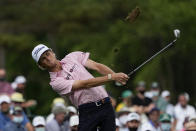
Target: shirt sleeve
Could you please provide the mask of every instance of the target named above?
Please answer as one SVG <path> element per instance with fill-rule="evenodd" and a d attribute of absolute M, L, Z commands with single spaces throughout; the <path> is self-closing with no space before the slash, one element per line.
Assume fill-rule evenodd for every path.
<path fill-rule="evenodd" d="M 57 77 L 54 81 L 50 82 L 50 84 L 55 91 L 60 95 L 65 95 L 70 93 L 72 88 L 73 82 L 74 84 L 74 80 L 66 80 L 65 78 L 61 77 Z"/>
<path fill-rule="evenodd" d="M 70 58 L 71 57 L 84 66 L 89 57 L 90 53 L 89 52 L 85 52 L 75 51 L 77 52 L 73 52 L 70 54 Z"/>

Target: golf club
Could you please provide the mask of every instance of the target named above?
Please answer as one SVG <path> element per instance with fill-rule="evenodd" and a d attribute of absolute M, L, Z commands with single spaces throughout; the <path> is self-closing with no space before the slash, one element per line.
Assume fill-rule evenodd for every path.
<path fill-rule="evenodd" d="M 133 74 L 143 66 L 147 63 L 149 62 L 155 57 L 170 47 L 175 43 L 180 36 L 180 30 L 179 29 L 175 29 L 174 32 L 175 39 L 170 43 L 155 54 L 145 61 L 140 65 L 132 71 L 129 73 L 128 72 L 128 76 L 131 76 Z"/>

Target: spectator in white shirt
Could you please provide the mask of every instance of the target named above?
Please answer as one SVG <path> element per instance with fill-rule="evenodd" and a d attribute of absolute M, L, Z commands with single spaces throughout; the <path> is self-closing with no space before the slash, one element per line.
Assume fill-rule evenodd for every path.
<path fill-rule="evenodd" d="M 161 96 L 166 102 L 166 107 L 164 111 L 164 113 L 166 113 L 170 115 L 172 116 L 170 117 L 174 117 L 174 105 L 170 103 L 170 92 L 168 90 L 164 90 L 163 92 L 162 90 Z"/>
<path fill-rule="evenodd" d="M 183 123 L 186 117 L 187 118 L 188 118 L 192 116 L 196 115 L 195 108 L 193 106 L 189 105 L 188 106 L 189 96 L 187 93 L 182 93 L 184 94 L 180 94 L 178 98 L 178 104 L 176 105 L 174 109 L 175 117 L 175 125 L 176 131 L 178 131 L 182 129 L 183 129 Z"/>

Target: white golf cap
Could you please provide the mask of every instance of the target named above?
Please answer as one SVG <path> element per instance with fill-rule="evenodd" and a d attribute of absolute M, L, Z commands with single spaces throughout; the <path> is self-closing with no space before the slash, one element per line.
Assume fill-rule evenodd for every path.
<path fill-rule="evenodd" d="M 36 116 L 35 118 L 34 116 L 33 122 L 34 123 L 32 123 L 34 127 L 41 125 L 45 126 L 46 123 L 44 117 L 40 116 Z"/>
<path fill-rule="evenodd" d="M 50 49 L 46 46 L 42 44 L 37 45 L 34 49 L 33 48 L 32 55 L 33 59 L 37 62 L 38 62 L 41 56 L 45 51 L 49 50 Z"/>
<path fill-rule="evenodd" d="M 4 103 L 2 102 L 10 103 L 11 101 L 9 96 L 5 95 L 1 95 L 0 98 L 0 104 Z"/>
<path fill-rule="evenodd" d="M 74 115 L 70 117 L 70 127 L 76 126 L 79 125 L 79 119 L 78 115 Z"/>
<path fill-rule="evenodd" d="M 130 121 L 131 121 L 135 120 L 140 121 L 140 117 L 138 113 L 133 112 L 133 113 L 128 114 L 127 118 L 127 122 Z"/>
<path fill-rule="evenodd" d="M 170 96 L 170 92 L 168 90 L 164 90 L 161 94 L 161 97 L 166 98 L 164 97 Z"/>
<path fill-rule="evenodd" d="M 22 76 L 18 76 L 16 77 L 14 82 L 17 84 L 21 84 L 26 83 L 26 78 L 25 77 L 21 75 Z"/>
<path fill-rule="evenodd" d="M 68 106 L 67 109 L 68 112 L 72 112 L 76 114 L 77 112 L 76 108 L 72 106 Z"/>

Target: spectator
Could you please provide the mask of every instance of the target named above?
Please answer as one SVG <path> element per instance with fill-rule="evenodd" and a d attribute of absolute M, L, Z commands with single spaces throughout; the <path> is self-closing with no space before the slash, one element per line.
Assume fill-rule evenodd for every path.
<path fill-rule="evenodd" d="M 170 103 L 170 92 L 168 90 L 164 90 L 161 94 L 161 97 L 165 100 L 166 104 L 166 109 L 165 107 L 164 113 L 166 113 L 172 116 L 173 118 L 174 116 L 174 108 L 173 104 Z"/>
<path fill-rule="evenodd" d="M 1 96 L 0 97 L 0 131 L 2 131 L 3 130 L 5 126 L 10 120 L 9 110 L 11 101 L 9 97 L 7 95 L 3 95 Z"/>
<path fill-rule="evenodd" d="M 65 102 L 63 98 L 59 97 L 55 98 L 54 97 L 52 104 L 52 108 L 54 108 L 56 106 L 60 105 L 61 106 L 65 106 Z M 51 113 L 47 116 L 46 120 L 46 124 L 47 123 L 52 120 L 54 119 L 54 115 L 55 114 Z"/>
<path fill-rule="evenodd" d="M 17 87 L 16 85 L 15 91 L 23 94 L 24 96 L 24 92 L 26 87 L 26 78 L 25 77 L 21 75 L 22 76 L 17 76 L 15 79 L 14 83 L 16 83 Z"/>
<path fill-rule="evenodd" d="M 131 111 L 127 108 L 123 108 L 116 114 L 118 115 L 118 119 L 120 123 L 120 127 L 119 131 L 127 131 L 128 129 L 126 124 L 127 120 L 127 116 L 130 112 Z"/>
<path fill-rule="evenodd" d="M 154 102 L 156 107 L 160 109 L 161 113 L 164 113 L 166 109 L 167 103 L 160 95 L 160 90 L 161 92 L 160 85 L 157 83 L 159 82 L 152 82 L 151 87 L 151 92 L 153 96 L 152 97 L 153 102 Z"/>
<path fill-rule="evenodd" d="M 171 131 L 172 129 L 172 125 L 171 116 L 170 115 L 165 113 L 166 114 L 161 114 L 160 117 L 159 121 L 161 122 L 161 130 L 164 131 Z"/>
<path fill-rule="evenodd" d="M 11 121 L 8 122 L 5 127 L 3 131 L 26 131 L 26 130 L 23 124 L 22 123 L 22 122 L 24 118 L 22 112 L 22 108 L 18 106 L 16 106 L 15 108 L 14 106 L 13 114 L 11 116 Z"/>
<path fill-rule="evenodd" d="M 35 131 L 45 131 L 45 125 L 46 123 L 44 117 L 40 116 L 36 116 L 35 118 L 34 116 L 33 123 L 33 124 Z"/>
<path fill-rule="evenodd" d="M 148 131 L 146 130 L 153 131 L 161 131 L 159 120 L 160 114 L 160 110 L 157 108 L 153 108 L 149 113 L 149 121 L 143 124 L 142 123 L 141 130 L 142 131 Z"/>
<path fill-rule="evenodd" d="M 77 111 L 75 107 L 71 106 L 68 106 L 67 108 L 68 114 L 70 117 L 74 115 L 77 115 Z"/>
<path fill-rule="evenodd" d="M 25 101 L 22 94 L 20 93 L 16 93 L 18 92 L 14 93 L 11 95 L 11 97 L 12 107 L 10 108 L 12 108 L 16 106 L 20 106 L 22 109 L 23 105 L 23 104 Z M 32 125 L 26 115 L 24 111 L 22 111 L 23 117 L 24 118 L 22 122 L 22 124 L 26 127 L 27 131 L 33 131 L 34 130 Z"/>
<path fill-rule="evenodd" d="M 65 120 L 69 122 L 71 116 L 76 115 L 77 115 L 77 111 L 75 107 L 71 106 L 68 106 L 67 109 L 67 114 Z"/>
<path fill-rule="evenodd" d="M 119 131 L 120 129 L 120 123 L 118 119 L 116 117 L 115 121 L 116 125 L 116 131 Z"/>
<path fill-rule="evenodd" d="M 20 93 L 24 96 L 23 97 L 25 96 L 26 82 L 27 81 L 25 77 L 21 75 L 16 77 L 14 83 L 13 81 L 12 85 L 16 92 Z M 28 116 L 29 115 L 32 115 L 30 114 L 30 110 L 29 109 L 27 109 L 34 106 L 38 103 L 34 100 L 28 100 L 24 102 L 23 102 L 22 106 L 26 113 L 29 112 Z M 15 85 L 17 86 L 14 86 Z M 26 111 L 27 110 L 29 111 Z"/>
<path fill-rule="evenodd" d="M 196 116 L 193 116 L 189 121 L 189 122 L 185 124 L 185 130 L 188 131 L 196 131 Z"/>
<path fill-rule="evenodd" d="M 70 130 L 73 131 L 78 131 L 79 119 L 78 115 L 74 115 L 70 117 Z"/>
<path fill-rule="evenodd" d="M 182 128 L 183 130 L 183 123 L 185 120 L 185 118 L 190 118 L 188 117 L 194 116 L 196 115 L 195 108 L 193 106 L 189 105 L 188 106 L 189 96 L 187 93 L 182 93 L 184 94 L 180 94 L 178 98 L 178 102 L 176 106 L 174 107 L 175 119 L 175 126 L 177 131 L 181 130 Z"/>
<path fill-rule="evenodd" d="M 121 96 L 122 98 L 122 102 L 117 105 L 116 112 L 119 112 L 122 108 L 127 107 L 127 108 L 131 106 L 131 98 L 133 95 L 133 94 L 130 90 L 127 90 L 123 91 Z"/>
<path fill-rule="evenodd" d="M 11 86 L 11 84 L 6 81 L 6 73 L 5 69 L 0 69 L 0 95 L 5 94 L 9 95 L 9 96 L 14 93 L 14 91 Z"/>
<path fill-rule="evenodd" d="M 52 112 L 54 115 L 55 116 L 54 119 L 53 119 L 47 123 L 46 124 L 46 130 L 49 131 L 67 131 L 69 128 L 69 123 L 68 123 L 64 121 L 66 113 L 66 109 L 65 106 L 54 106 L 54 109 L 53 107 Z"/>
<path fill-rule="evenodd" d="M 132 104 L 138 108 L 138 110 L 145 112 L 145 113 L 150 111 L 154 106 L 154 104 L 153 104 L 151 99 L 147 97 L 144 96 L 146 88 L 145 82 L 141 81 L 137 84 L 137 85 L 136 89 L 137 93 L 135 97 L 133 98 L 132 103 Z M 142 109 L 139 109 L 140 108 Z"/>
<path fill-rule="evenodd" d="M 127 120 L 127 126 L 129 130 L 130 131 L 139 131 L 141 121 L 140 123 L 140 117 L 138 113 L 130 113 L 129 115 L 128 113 Z"/>

